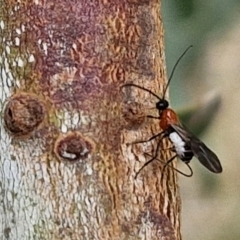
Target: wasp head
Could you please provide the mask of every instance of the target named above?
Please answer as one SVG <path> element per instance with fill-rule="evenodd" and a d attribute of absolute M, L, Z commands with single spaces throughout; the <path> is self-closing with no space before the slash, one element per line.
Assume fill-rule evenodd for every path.
<path fill-rule="evenodd" d="M 160 111 L 162 111 L 168 108 L 169 104 L 167 100 L 163 99 L 159 100 L 156 104 L 156 108 Z"/>

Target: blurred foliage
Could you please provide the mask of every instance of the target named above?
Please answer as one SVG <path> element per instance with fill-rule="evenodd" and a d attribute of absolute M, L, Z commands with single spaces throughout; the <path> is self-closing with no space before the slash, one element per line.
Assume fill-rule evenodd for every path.
<path fill-rule="evenodd" d="M 166 61 L 168 76 L 170 75 L 172 68 L 183 51 L 190 45 L 194 46 L 181 61 L 176 70 L 170 86 L 170 102 L 174 109 L 180 109 L 178 112 L 184 124 L 198 136 L 202 134 L 208 128 L 209 124 L 213 124 L 215 115 L 221 106 L 221 95 L 217 94 L 211 98 L 205 97 L 206 92 L 214 90 L 209 88 L 209 84 L 201 76 L 204 70 L 201 65 L 204 60 L 203 54 L 206 54 L 207 42 L 222 39 L 240 18 L 240 0 L 210 0 L 206 1 L 198 0 L 162 0 L 162 10 L 165 34 Z M 185 240 L 189 239 L 194 240 L 199 239 L 200 234 L 202 239 L 233 239 L 231 240 L 240 239 L 240 231 L 238 227 L 240 220 L 239 214 L 225 212 L 226 214 L 215 212 L 213 208 L 208 210 L 212 211 L 212 217 L 216 219 L 216 215 L 220 214 L 227 219 L 220 219 L 215 223 L 216 227 L 212 229 L 207 224 L 207 220 L 201 227 L 191 223 L 192 219 L 185 219 L 183 222 L 186 232 L 182 233 Z M 198 168 L 194 168 L 194 174 L 197 178 L 197 182 L 190 182 L 188 187 L 185 186 L 181 188 L 192 189 L 190 185 L 194 185 L 194 192 L 189 193 L 185 190 L 182 201 L 187 203 L 191 202 L 191 197 L 196 195 L 200 198 L 202 198 L 201 203 L 212 198 L 216 203 L 223 200 L 217 198 L 218 193 L 227 192 L 227 189 L 222 189 L 224 185 L 220 186 L 218 178 L 199 166 Z M 201 213 L 201 206 L 197 206 L 196 213 L 191 210 L 188 216 Z M 186 206 L 186 208 L 194 209 L 197 199 L 193 199 L 192 203 L 194 207 Z M 221 212 L 227 211 L 221 205 Z M 208 216 L 208 212 L 202 212 L 203 215 Z M 234 214 L 235 219 L 230 218 Z M 239 208 L 237 204 L 236 208 L 233 206 L 234 209 Z M 221 177 L 222 182 L 224 177 Z M 203 229 L 207 230 L 205 233 Z"/>
<path fill-rule="evenodd" d="M 214 92 L 210 92 L 209 94 L 205 94 L 200 100 L 199 102 L 194 102 L 190 104 L 192 105 L 185 106 L 181 109 L 177 111 L 179 116 L 181 120 L 195 135 L 200 136 L 207 128 L 212 122 L 214 119 L 215 115 L 218 111 L 220 109 L 221 103 L 221 97 L 218 93 Z"/>
<path fill-rule="evenodd" d="M 162 10 L 165 33 L 166 51 L 166 60 L 168 73 L 168 77 L 173 65 L 181 54 L 189 45 L 193 45 L 194 47 L 181 62 L 178 67 L 171 85 L 171 100 L 174 105 L 181 105 L 181 101 L 186 102 L 187 100 L 181 96 L 185 96 L 187 99 L 188 94 L 184 92 L 186 84 L 190 84 L 185 80 L 186 76 L 195 70 L 196 63 L 202 56 L 202 50 L 205 45 L 206 38 L 210 35 L 217 39 L 219 35 L 222 35 L 239 13 L 240 9 L 240 0 L 210 0 L 206 1 L 198 0 L 162 0 Z M 192 79 L 192 81 L 197 81 L 197 79 Z M 181 98 L 177 98 L 180 94 Z"/>
<path fill-rule="evenodd" d="M 240 9 L 240 0 L 210 0 L 206 1 L 198 0 L 162 0 L 162 10 L 165 33 L 166 51 L 166 60 L 168 76 L 169 76 L 175 63 L 184 50 L 190 45 L 194 46 L 181 61 L 176 70 L 170 85 L 170 102 L 174 109 L 181 109 L 180 114 L 181 120 L 197 135 L 201 135 L 212 121 L 220 106 L 220 100 L 221 96 L 217 96 L 202 105 L 201 103 L 205 93 L 199 93 L 199 85 L 203 86 L 207 83 L 203 81 L 199 83 L 198 79 L 194 78 L 190 80 L 188 76 L 197 71 L 196 67 L 197 62 L 201 62 L 202 56 L 201 50 L 205 48 L 206 40 L 211 34 L 212 38 L 216 38 L 228 28 L 239 13 Z M 197 96 L 194 100 L 190 97 Z M 213 89 L 207 89 L 208 92 Z M 192 104 L 189 106 L 189 101 Z"/>

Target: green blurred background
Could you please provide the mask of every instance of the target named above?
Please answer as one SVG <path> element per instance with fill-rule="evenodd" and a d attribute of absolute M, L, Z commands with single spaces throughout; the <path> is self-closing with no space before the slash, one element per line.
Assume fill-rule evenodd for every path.
<path fill-rule="evenodd" d="M 206 169 L 194 158 L 191 163 L 194 173 L 192 179 L 179 176 L 182 201 L 182 228 L 183 240 L 240 240 L 240 151 L 240 105 L 240 0 L 210 0 L 206 1 L 198 0 L 162 0 L 162 6 L 165 34 L 167 71 L 169 76 L 173 66 L 177 59 L 190 44 L 194 46 L 181 61 L 174 75 L 170 89 L 170 100 L 172 107 L 178 111 L 189 128 L 197 134 L 219 157 L 223 167 L 223 173 L 218 175 L 210 172 Z M 179 162 L 179 167 L 184 170 L 184 166 Z"/>

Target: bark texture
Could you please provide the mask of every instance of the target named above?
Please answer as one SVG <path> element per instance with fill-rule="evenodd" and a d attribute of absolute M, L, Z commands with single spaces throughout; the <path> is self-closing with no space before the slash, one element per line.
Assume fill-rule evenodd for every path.
<path fill-rule="evenodd" d="M 125 144 L 137 140 L 146 139 L 160 131 L 157 122 L 146 120 L 145 115 L 150 112 L 154 114 L 150 108 L 155 107 L 155 100 L 148 93 L 132 88 L 120 89 L 121 85 L 127 82 L 134 82 L 152 90 L 163 89 L 165 78 L 163 43 L 163 29 L 160 14 L 160 3 L 156 0 L 121 0 L 117 1 L 103 0 L 76 0 L 44 1 L 40 0 L 10 1 L 0 0 L 0 72 L 1 76 L 0 103 L 1 111 L 0 142 L 0 187 L 1 191 L 0 200 L 0 239 L 24 239 L 91 239 L 180 239 L 179 220 L 180 202 L 175 173 L 168 169 L 165 178 L 160 182 L 162 164 L 156 162 L 147 167 L 134 179 L 136 172 L 147 159 L 142 152 L 154 151 L 153 143 L 134 145 Z M 162 158 L 170 157 L 163 153 Z"/>

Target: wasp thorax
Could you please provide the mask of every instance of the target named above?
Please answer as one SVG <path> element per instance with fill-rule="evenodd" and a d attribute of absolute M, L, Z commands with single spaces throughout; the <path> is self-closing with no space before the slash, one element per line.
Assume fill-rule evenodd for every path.
<path fill-rule="evenodd" d="M 159 110 L 164 110 L 168 108 L 169 104 L 167 100 L 163 99 L 162 99 L 156 103 L 156 108 Z"/>

